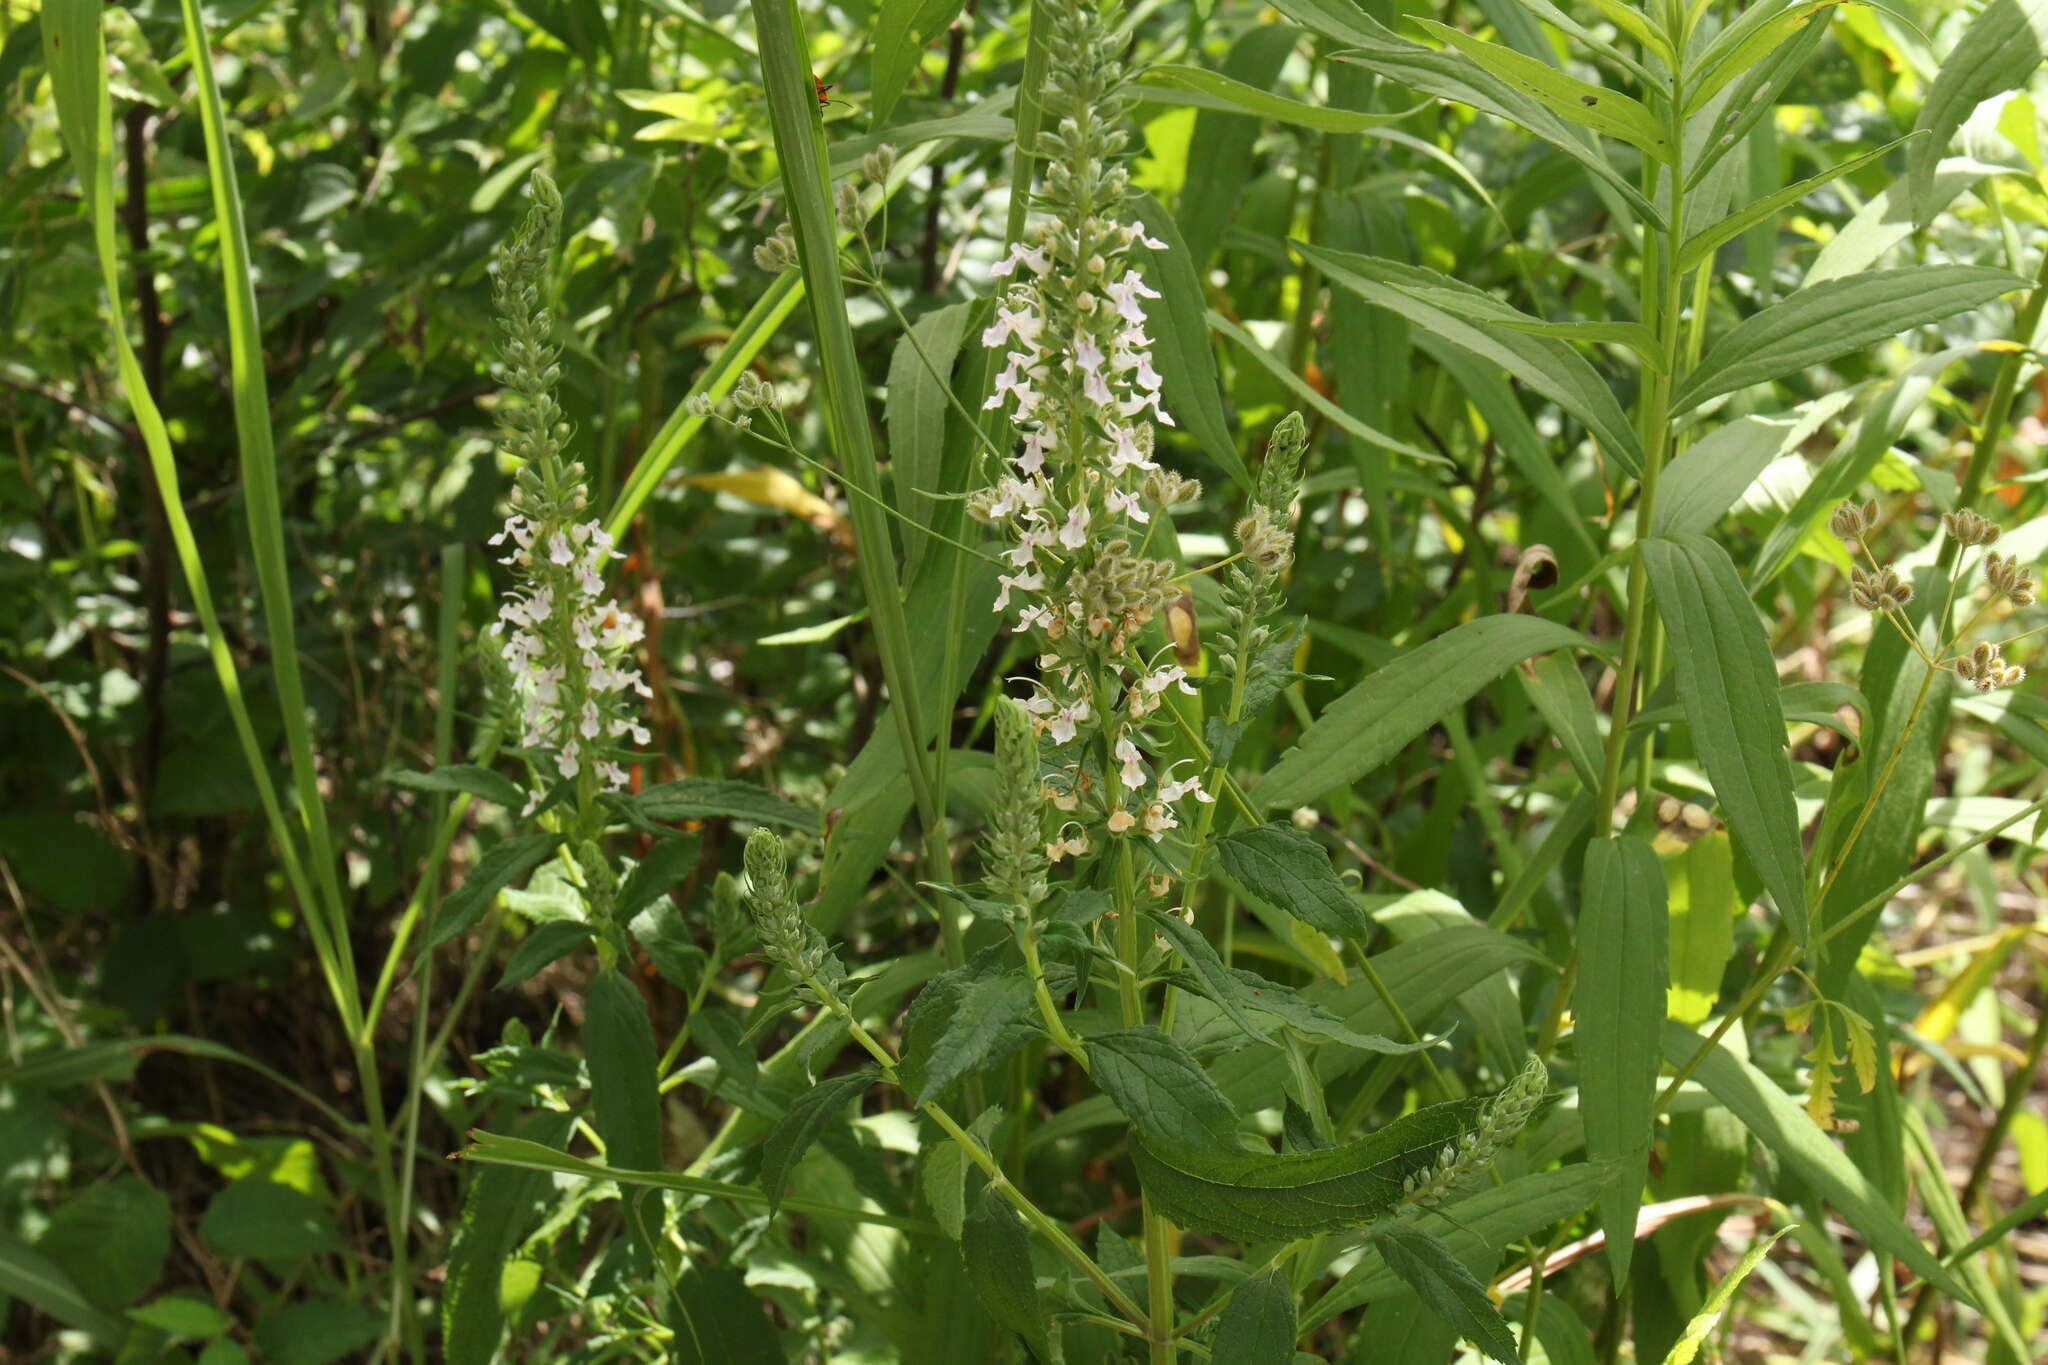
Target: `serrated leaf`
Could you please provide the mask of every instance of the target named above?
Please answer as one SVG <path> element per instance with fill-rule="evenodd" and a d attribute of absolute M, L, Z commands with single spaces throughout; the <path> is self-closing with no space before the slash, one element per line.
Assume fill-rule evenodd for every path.
<path fill-rule="evenodd" d="M 1519 1348 L 1503 1317 L 1475 1276 L 1445 1243 L 1409 1222 L 1391 1221 L 1374 1228 L 1373 1239 L 1387 1264 L 1416 1293 L 1426 1307 L 1464 1338 L 1479 1346 L 1485 1354 L 1506 1365 L 1521 1365 Z"/>
<path fill-rule="evenodd" d="M 501 891 L 548 860 L 561 842 L 560 834 L 540 833 L 504 839 L 485 852 L 462 885 L 444 900 L 423 945 L 433 949 L 467 931 L 481 919 Z"/>
<path fill-rule="evenodd" d="M 1156 1147 L 1141 1130 L 1130 1147 L 1144 1190 L 1156 1209 L 1180 1227 L 1241 1241 L 1284 1240 L 1364 1226 L 1399 1204 L 1404 1179 L 1428 1168 L 1444 1148 L 1475 1124 L 1484 1099 L 1467 1099 L 1429 1107 L 1395 1120 L 1362 1139 L 1318 1151 L 1280 1154 Z"/>
<path fill-rule="evenodd" d="M 1153 911 L 1146 917 L 1185 960 L 1206 989 L 1206 993 L 1247 1036 L 1257 1042 L 1272 1042 L 1271 1033 L 1247 1009 L 1245 997 L 1251 994 L 1251 988 L 1234 976 L 1204 937 L 1176 914 Z"/>
<path fill-rule="evenodd" d="M 1323 271 L 1328 279 L 1373 305 L 1392 311 L 1457 348 L 1495 365 L 1583 422 L 1606 454 L 1633 474 L 1641 470 L 1641 444 L 1614 394 L 1591 364 L 1563 340 L 1506 326 L 1526 323 L 1539 332 L 1544 324 L 1487 293 L 1438 272 L 1372 256 L 1329 250 L 1294 241 L 1290 248 Z"/>
<path fill-rule="evenodd" d="M 879 1070 L 871 1065 L 850 1072 L 822 1079 L 791 1103 L 769 1134 L 762 1147 L 760 1184 L 768 1197 L 771 1218 L 777 1210 L 792 1171 L 811 1146 L 822 1135 L 826 1127 L 839 1119 L 845 1106 L 867 1090 L 879 1078 Z"/>
<path fill-rule="evenodd" d="M 1237 1113 L 1191 1053 L 1167 1035 L 1151 1025 L 1137 1025 L 1086 1039 L 1091 1075 L 1146 1140 L 1162 1150 L 1228 1152 L 1236 1148 Z"/>
<path fill-rule="evenodd" d="M 1252 1276 L 1239 1283 L 1221 1317 L 1211 1347 L 1211 1360 L 1237 1365 L 1293 1365 L 1296 1333 L 1296 1304 L 1291 1282 L 1276 1268 Z"/>
<path fill-rule="evenodd" d="M 499 1292 L 503 1267 L 519 1245 L 526 1224 L 551 1186 L 546 1172 L 502 1166 L 480 1166 L 472 1174 L 447 1263 L 441 1306 L 443 1352 L 447 1365 L 488 1365 L 496 1358 L 506 1319 Z M 525 1119 L 520 1136 L 551 1150 L 567 1140 L 573 1130 L 574 1114 L 542 1110 Z"/>
<path fill-rule="evenodd" d="M 716 779 L 689 778 L 653 786 L 630 798 L 630 803 L 647 819 L 667 823 L 698 819 L 733 818 L 796 829 L 815 834 L 822 829 L 817 814 L 749 783 Z"/>
<path fill-rule="evenodd" d="M 1581 959 L 1572 998 L 1580 1082 L 1580 1106 L 1590 1158 L 1615 1164 L 1616 1175 L 1599 1200 L 1608 1256 L 1617 1283 L 1626 1282 L 1652 1138 L 1652 1112 L 1661 1057 L 1657 1039 L 1666 1010 L 1669 918 L 1663 869 L 1652 847 L 1641 839 L 1626 835 L 1588 841 L 1578 930 Z"/>
<path fill-rule="evenodd" d="M 1327 851 L 1307 833 L 1283 821 L 1235 830 L 1216 844 L 1216 855 L 1223 871 L 1241 890 L 1297 918 L 1323 934 L 1342 939 L 1363 940 L 1371 935 L 1370 921 L 1334 871 Z"/>
<path fill-rule="evenodd" d="M 1011 971 L 977 983 L 961 994 L 949 1019 L 925 1056 L 921 1079 L 916 1091 L 916 1103 L 923 1104 L 939 1096 L 958 1078 L 993 1058 L 1005 1035 L 1029 1016 L 1034 1009 L 1031 984 L 1021 971 Z"/>
<path fill-rule="evenodd" d="M 162 1332 L 175 1339 L 203 1339 L 221 1335 L 233 1326 L 232 1320 L 207 1300 L 189 1295 L 170 1295 L 128 1310 L 127 1317 Z"/>
<path fill-rule="evenodd" d="M 1457 626 L 1378 669 L 1329 706 L 1252 790 L 1256 802 L 1268 808 L 1301 806 L 1376 769 L 1445 715 L 1523 659 L 1552 650 L 1587 646 L 1580 633 L 1542 618 L 1518 614 L 1491 616 Z"/>
<path fill-rule="evenodd" d="M 522 983 L 547 966 L 581 947 L 594 936 L 590 925 L 573 920 L 551 920 L 535 927 L 515 948 L 494 988 L 500 990 Z"/>
<path fill-rule="evenodd" d="M 394 785 L 410 789 L 432 792 L 465 793 L 516 812 L 525 806 L 527 794 L 517 783 L 495 771 L 475 765 L 450 765 L 425 771 L 403 770 L 392 774 L 389 780 Z"/>
<path fill-rule="evenodd" d="M 1040 1302 L 1030 1255 L 1028 1233 L 1021 1218 L 993 1185 L 984 1185 L 962 1227 L 960 1246 L 969 1281 L 994 1320 L 1022 1338 L 1040 1360 L 1050 1360 L 1044 1332 L 1045 1317 Z"/>
<path fill-rule="evenodd" d="M 662 1166 L 662 1133 L 656 1049 L 646 1006 L 637 989 L 615 967 L 602 970 L 585 991 L 583 1030 L 585 1064 L 590 1076 L 593 1126 L 604 1144 L 607 1164 L 626 1169 L 653 1170 Z M 646 1191 L 621 1192 L 628 1223 L 636 1242 L 652 1264 L 663 1203 Z"/>
<path fill-rule="evenodd" d="M 211 1250 L 223 1257 L 246 1257 L 278 1262 L 293 1261 L 310 1255 L 342 1250 L 341 1235 L 323 1203 L 289 1186 L 258 1177 L 233 1182 L 213 1198 L 201 1220 L 198 1234 Z"/>
<path fill-rule="evenodd" d="M 1875 271 L 1823 282 L 1799 291 L 1749 317 L 1715 342 L 1672 397 L 1672 414 L 1676 416 L 1715 396 L 1795 374 L 1804 368 L 1918 327 L 1986 304 L 2024 283 L 2005 270 L 1974 266 L 1938 265 Z"/>
<path fill-rule="evenodd" d="M 1765 630 L 1724 548 L 1703 536 L 1651 537 L 1639 545 L 1671 645 L 1673 667 L 1694 744 L 1739 848 L 1757 871 L 1795 941 L 1804 947 L 1809 932 L 1801 845 L 1776 671 Z"/>
<path fill-rule="evenodd" d="M 614 913 L 628 920 L 689 874 L 699 860 L 699 840 L 694 834 L 658 840 L 634 866 L 614 897 Z"/>

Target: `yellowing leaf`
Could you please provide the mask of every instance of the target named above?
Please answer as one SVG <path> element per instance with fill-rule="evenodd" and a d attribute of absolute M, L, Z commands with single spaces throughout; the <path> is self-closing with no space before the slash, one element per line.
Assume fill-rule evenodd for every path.
<path fill-rule="evenodd" d="M 736 470 L 690 476 L 679 481 L 688 485 L 726 493 L 760 505 L 773 507 L 804 519 L 820 529 L 837 534 L 844 523 L 839 513 L 790 474 L 780 469 L 764 466 L 746 470 Z"/>

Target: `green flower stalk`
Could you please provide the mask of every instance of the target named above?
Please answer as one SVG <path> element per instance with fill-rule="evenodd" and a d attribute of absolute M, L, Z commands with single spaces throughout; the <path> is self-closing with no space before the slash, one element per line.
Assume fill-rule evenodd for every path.
<path fill-rule="evenodd" d="M 756 829 L 749 837 L 743 858 L 747 879 L 746 902 L 762 946 L 762 954 L 799 982 L 838 976 L 836 959 L 820 934 L 804 917 L 788 881 L 786 849 L 780 837 L 766 829 Z"/>
<path fill-rule="evenodd" d="M 1465 1181 L 1491 1164 L 1517 1137 L 1548 1092 L 1548 1072 L 1541 1058 L 1531 1057 L 1517 1077 L 1484 1108 L 1477 1126 L 1446 1146 L 1430 1169 L 1410 1175 L 1404 1182 L 1403 1202 L 1427 1208 L 1443 1201 Z"/>
<path fill-rule="evenodd" d="M 1306 425 L 1299 412 L 1291 412 L 1273 429 L 1260 473 L 1256 503 L 1234 529 L 1243 555 L 1222 582 L 1223 622 L 1217 637 L 1217 669 L 1232 682 L 1235 711 L 1271 670 L 1264 655 L 1276 632 L 1272 622 L 1280 606 L 1283 576 L 1292 559 L 1294 538 L 1286 519 L 1299 490 L 1301 464 L 1306 445 Z"/>
<path fill-rule="evenodd" d="M 995 712 L 996 747 L 995 752 L 996 801 L 987 825 L 982 849 L 989 887 L 1026 917 L 1045 894 L 1046 857 L 1041 846 L 1043 828 L 1039 738 L 1028 713 L 1013 699 L 999 699 Z"/>

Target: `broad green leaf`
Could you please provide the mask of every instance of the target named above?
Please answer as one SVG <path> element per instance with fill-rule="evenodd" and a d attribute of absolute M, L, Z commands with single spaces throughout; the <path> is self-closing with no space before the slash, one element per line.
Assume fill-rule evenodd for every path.
<path fill-rule="evenodd" d="M 1508 121 L 1548 143 L 1576 161 L 1610 193 L 1642 219 L 1661 228 L 1663 218 L 1638 189 L 1608 161 L 1598 146 L 1576 127 L 1513 84 L 1497 76 L 1460 53 L 1432 49 L 1401 38 L 1344 0 L 1276 0 L 1275 8 L 1304 25 L 1358 51 L 1346 52 L 1340 60 L 1353 62 L 1408 88 L 1466 105 Z"/>
<path fill-rule="evenodd" d="M 1388 1265 L 1438 1317 L 1503 1365 L 1521 1365 L 1519 1348 L 1500 1313 L 1477 1278 L 1445 1243 L 1411 1223 L 1391 1220 L 1376 1227 L 1372 1238 Z"/>
<path fill-rule="evenodd" d="M 687 778 L 650 787 L 630 798 L 632 805 L 648 819 L 662 823 L 719 818 L 737 818 L 758 824 L 777 825 L 814 833 L 821 828 L 817 813 L 778 797 L 750 783 L 717 779 Z"/>
<path fill-rule="evenodd" d="M 2040 67 L 2048 50 L 2048 0 L 1993 0 L 1977 14 L 1954 49 L 1945 57 L 1921 104 L 1914 130 L 1931 134 L 1913 149 L 1907 170 L 1917 219 L 1924 224 L 1938 207 L 1932 201 L 1935 170 L 1957 132 L 1985 99 L 2025 85 Z"/>
<path fill-rule="evenodd" d="M 1137 1025 L 1086 1039 L 1090 1074 L 1148 1143 L 1162 1150 L 1228 1154 L 1236 1149 L 1237 1113 L 1190 1052 L 1152 1025 Z"/>
<path fill-rule="evenodd" d="M 169 1198 L 137 1175 L 126 1174 L 76 1193 L 57 1206 L 35 1249 L 57 1262 L 94 1301 L 113 1309 L 138 1301 L 158 1279 L 171 1248 L 172 1216 Z"/>
<path fill-rule="evenodd" d="M 527 793 L 509 778 L 493 770 L 474 765 L 451 765 L 424 771 L 402 770 L 390 776 L 393 785 L 420 791 L 465 793 L 516 812 L 526 804 Z"/>
<path fill-rule="evenodd" d="M 1783 188 L 1721 218 L 1710 226 L 1694 232 L 1681 247 L 1676 258 L 1676 269 L 1682 274 L 1701 264 L 1720 246 L 1751 229 L 1775 218 L 1778 214 L 1827 184 L 1883 157 L 1917 134 L 1909 134 L 1832 166 L 1816 175 Z"/>
<path fill-rule="evenodd" d="M 543 1171 L 486 1165 L 472 1173 L 448 1260 L 441 1306 L 443 1352 L 448 1365 L 488 1365 L 495 1359 L 506 1321 L 499 1294 L 503 1266 L 521 1244 L 528 1220 L 535 1217 L 552 1184 Z M 551 1149 L 566 1141 L 573 1129 L 574 1114 L 542 1110 L 524 1120 L 523 1136 Z"/>
<path fill-rule="evenodd" d="M 55 1261 L 14 1237 L 11 1232 L 0 1230 L 0 1293 L 27 1304 L 59 1322 L 84 1332 L 110 1347 L 120 1342 L 126 1330 L 121 1322 L 93 1304 Z"/>
<path fill-rule="evenodd" d="M 1612 1173 L 1599 1163 L 1584 1163 L 1524 1176 L 1497 1187 L 1484 1187 L 1448 1206 L 1442 1238 L 1461 1261 L 1475 1261 L 1566 1218 L 1575 1218 L 1596 1196 Z M 1303 1331 L 1312 1331 L 1334 1315 L 1401 1291 L 1404 1282 L 1387 1266 L 1377 1247 L 1368 1241 L 1357 1263 L 1303 1316 Z"/>
<path fill-rule="evenodd" d="M 694 990 L 701 972 L 706 969 L 707 953 L 697 945 L 681 911 L 667 898 L 659 898 L 630 919 L 628 929 L 664 980 L 684 991 Z"/>
<path fill-rule="evenodd" d="M 1581 959 L 1572 999 L 1582 1114 L 1589 1158 L 1614 1164 L 1615 1177 L 1600 1197 L 1601 1222 L 1616 1283 L 1626 1282 L 1654 1127 L 1652 1109 L 1661 1062 L 1657 1040 L 1665 1010 L 1668 981 L 1668 915 L 1663 867 L 1649 843 L 1626 835 L 1588 841 L 1578 931 Z"/>
<path fill-rule="evenodd" d="M 460 887 L 445 899 L 427 934 L 423 947 L 432 949 L 470 930 L 484 915 L 501 891 L 551 858 L 562 839 L 558 833 L 539 833 L 503 839 L 484 853 Z"/>
<path fill-rule="evenodd" d="M 1510 48 L 1480 40 L 1447 25 L 1419 17 L 1411 21 L 1471 58 L 1474 63 L 1512 87 L 1531 95 L 1553 113 L 1598 133 L 1625 141 L 1658 160 L 1669 163 L 1674 150 L 1663 124 L 1641 103 L 1622 92 L 1590 84 Z"/>
<path fill-rule="evenodd" d="M 1743 321 L 1713 344 L 1673 397 L 1673 413 L 1682 413 L 1708 399 L 1752 385 L 1793 375 L 1807 367 L 1914 328 L 1986 304 L 2023 283 L 2006 271 L 1986 267 L 1943 265 L 1876 271 L 1821 283 L 1797 292 Z"/>
<path fill-rule="evenodd" d="M 1362 940 L 1370 936 L 1371 927 L 1356 899 L 1336 875 L 1326 849 L 1305 832 L 1284 821 L 1237 829 L 1216 844 L 1216 855 L 1223 870 L 1241 890 L 1297 918 L 1322 933 L 1342 939 Z"/>
<path fill-rule="evenodd" d="M 1737 1289 L 1780 1239 L 1793 1229 L 1787 1226 L 1751 1247 L 1736 1265 L 1718 1280 L 1699 1312 L 1693 1317 L 1680 1337 L 1664 1358 L 1664 1365 L 1692 1365 L 1699 1351 L 1727 1309 Z"/>
<path fill-rule="evenodd" d="M 233 1326 L 233 1320 L 207 1300 L 191 1295 L 169 1295 L 128 1310 L 127 1317 L 162 1332 L 175 1339 L 205 1339 L 223 1334 Z"/>
<path fill-rule="evenodd" d="M 1848 402 L 1848 392 L 1837 392 L 1808 405 L 1796 416 L 1784 419 L 1747 416 L 1718 427 L 1674 460 L 1662 477 L 1652 525 L 1654 534 L 1704 533 L 1710 530 L 1773 460 L 1794 449 Z"/>
<path fill-rule="evenodd" d="M 662 1129 L 656 1051 L 647 1009 L 639 992 L 616 967 L 601 971 L 585 991 L 583 1033 L 585 1064 L 590 1077 L 593 1127 L 604 1144 L 608 1164 L 630 1169 L 651 1170 L 662 1166 Z M 660 1197 L 644 1191 L 621 1193 L 633 1237 L 652 1265 L 663 1207 Z"/>
<path fill-rule="evenodd" d="M 928 531 L 936 517 L 942 498 L 956 491 L 944 484 L 945 442 L 950 405 L 950 377 L 969 327 L 971 308 L 969 304 L 956 304 L 934 310 L 917 319 L 895 348 L 890 363 L 884 412 L 890 451 L 891 490 L 898 512 L 906 576 L 914 578 L 925 552 Z"/>
<path fill-rule="evenodd" d="M 1296 1307 L 1292 1282 L 1277 1268 L 1249 1277 L 1238 1284 L 1219 1321 L 1210 1356 L 1212 1360 L 1233 1362 L 1237 1365 L 1292 1365 L 1295 1357 Z"/>
<path fill-rule="evenodd" d="M 1541 618 L 1518 614 L 1487 617 L 1455 627 L 1375 671 L 1324 710 L 1317 720 L 1253 789 L 1254 800 L 1266 808 L 1303 806 L 1379 767 L 1454 708 L 1520 661 L 1551 650 L 1585 646 L 1585 638 L 1569 628 Z"/>
<path fill-rule="evenodd" d="M 371 1305 L 350 1300 L 313 1298 L 293 1302 L 260 1315 L 254 1332 L 264 1365 L 331 1365 L 339 1360 L 361 1360 L 384 1329 L 384 1315 Z"/>
<path fill-rule="evenodd" d="M 1734 74 L 1732 80 L 1695 112 L 1689 112 L 1686 126 L 1687 190 L 1697 188 L 1767 115 L 1771 114 L 1788 85 L 1809 70 L 1815 52 L 1827 34 L 1832 0 L 1811 10 L 1789 30 L 1789 40 L 1769 51 L 1756 64 Z"/>
<path fill-rule="evenodd" d="M 618 917 L 630 919 L 681 880 L 695 867 L 699 859 L 700 841 L 694 835 L 658 840 L 636 864 L 616 893 L 613 910 Z"/>
<path fill-rule="evenodd" d="M 1540 656 L 1519 673 L 1524 689 L 1562 750 L 1585 791 L 1597 792 L 1601 786 L 1604 736 L 1584 677 L 1569 654 L 1557 653 Z"/>
<path fill-rule="evenodd" d="M 534 927 L 514 950 L 494 988 L 500 990 L 522 983 L 555 961 L 577 950 L 594 937 L 592 927 L 579 921 L 563 919 L 548 921 Z"/>
<path fill-rule="evenodd" d="M 1862 1241 L 1899 1260 L 1941 1292 L 1967 1305 L 1972 1297 L 1900 1219 L 1859 1168 L 1813 1122 L 1798 1100 L 1782 1091 L 1774 1081 L 1722 1044 L 1710 1048 L 1693 1077 L 1801 1180 L 1855 1228 Z M 1675 1067 L 1687 1064 L 1707 1040 L 1677 1021 L 1667 1021 L 1662 1034 L 1665 1060 Z"/>
<path fill-rule="evenodd" d="M 920 1049 L 921 1069 L 914 1068 L 904 1079 L 916 1079 L 915 1099 L 920 1105 L 936 1098 L 967 1072 L 995 1058 L 1006 1036 L 1017 1030 L 1034 1012 L 1031 983 L 1021 971 L 1012 971 L 977 981 L 960 993 L 951 1013 L 926 1049 Z M 906 1043 L 906 1062 L 913 1044 Z"/>
<path fill-rule="evenodd" d="M 1272 1042 L 1269 1028 L 1251 1014 L 1248 1004 L 1254 989 L 1233 974 L 1202 935 L 1175 913 L 1154 911 L 1148 914 L 1147 920 L 1183 958 L 1203 985 L 1205 993 L 1245 1035 L 1258 1042 Z"/>
<path fill-rule="evenodd" d="M 770 1133 L 762 1148 L 760 1183 L 768 1198 L 771 1218 L 776 1211 L 794 1167 L 830 1125 L 840 1120 L 846 1105 L 861 1096 L 879 1077 L 878 1068 L 868 1066 L 820 1080 L 792 1103 Z"/>
<path fill-rule="evenodd" d="M 1734 924 L 1743 907 L 1736 887 L 1732 845 L 1726 830 L 1714 829 L 1702 835 L 1666 864 L 1669 885 L 1671 981 L 1665 1007 L 1667 1017 L 1695 1026 L 1705 1022 L 1719 998 L 1726 966 L 1734 951 Z"/>
<path fill-rule="evenodd" d="M 1244 1241 L 1283 1240 L 1364 1226 L 1394 1208 L 1401 1201 L 1403 1180 L 1428 1168 L 1446 1147 L 1475 1123 L 1485 1100 L 1467 1099 L 1436 1105 L 1401 1117 L 1365 1137 L 1321 1150 L 1281 1154 L 1160 1148 L 1140 1132 L 1130 1147 L 1145 1192 L 1153 1206 L 1179 1227 Z"/>
<path fill-rule="evenodd" d="M 904 92 L 921 59 L 925 45 L 960 12 L 962 0 L 881 0 L 874 22 L 874 45 L 872 49 L 869 98 L 873 123 L 879 127 L 886 122 Z"/>
<path fill-rule="evenodd" d="M 1804 947 L 1809 933 L 1801 844 L 1776 670 L 1764 629 L 1725 549 L 1703 536 L 1650 537 L 1639 545 L 1670 642 L 1671 662 L 1693 742 L 1738 845 L 1758 873 L 1795 941 Z"/>
<path fill-rule="evenodd" d="M 246 1257 L 281 1263 L 343 1249 L 342 1238 L 327 1208 L 318 1200 L 290 1186 L 257 1176 L 231 1183 L 211 1200 L 199 1224 L 199 1236 L 213 1252 L 225 1258 Z"/>
<path fill-rule="evenodd" d="M 1356 133 L 1393 124 L 1414 115 L 1415 109 L 1391 113 L 1367 113 L 1304 103 L 1194 65 L 1162 63 L 1147 67 L 1130 92 L 1143 102 L 1186 105 L 1252 115 L 1277 122 L 1337 134 Z"/>
<path fill-rule="evenodd" d="M 668 1358 L 675 1365 L 784 1365 L 788 1358 L 762 1300 L 748 1287 L 741 1271 L 731 1266 L 709 1266 L 697 1257 L 687 1258 L 673 1286 L 673 1345 Z"/>
<path fill-rule="evenodd" d="M 1291 244 L 1296 253 L 1320 268 L 1331 282 L 1486 361 L 1492 362 L 1584 423 L 1604 452 L 1634 474 L 1641 469 L 1641 446 L 1612 391 L 1584 357 L 1563 340 L 1506 329 L 1505 323 L 1542 323 L 1478 289 L 1431 270 L 1371 256 L 1332 251 L 1298 242 Z"/>
<path fill-rule="evenodd" d="M 1164 251 L 1139 251 L 1137 264 L 1151 286 L 1162 295 L 1147 317 L 1155 338 L 1153 360 L 1163 382 L 1162 395 L 1175 420 L 1193 436 L 1203 454 L 1247 493 L 1253 484 L 1230 430 L 1219 370 L 1206 325 L 1204 288 L 1171 214 L 1150 194 L 1139 194 L 1132 205 L 1148 234 L 1168 245 Z"/>
<path fill-rule="evenodd" d="M 962 1227 L 960 1247 L 968 1278 L 980 1300 L 999 1324 L 1021 1337 L 1040 1361 L 1052 1358 L 1045 1339 L 1044 1320 L 1030 1255 L 1029 1237 L 1023 1221 L 993 1185 L 984 1185 Z"/>

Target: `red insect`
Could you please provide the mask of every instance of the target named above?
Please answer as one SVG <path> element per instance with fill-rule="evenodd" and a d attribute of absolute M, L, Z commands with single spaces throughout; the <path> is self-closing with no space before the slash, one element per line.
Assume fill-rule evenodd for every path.
<path fill-rule="evenodd" d="M 814 74 L 814 84 L 819 104 L 821 107 L 836 103 L 844 103 L 844 101 L 837 101 L 829 98 L 829 91 L 836 88 L 836 84 L 827 84 Z"/>

